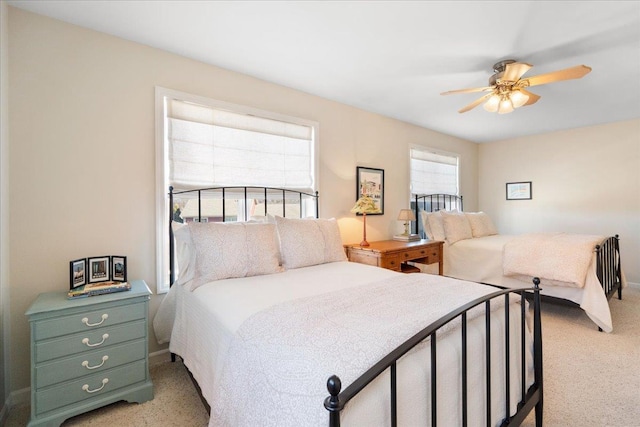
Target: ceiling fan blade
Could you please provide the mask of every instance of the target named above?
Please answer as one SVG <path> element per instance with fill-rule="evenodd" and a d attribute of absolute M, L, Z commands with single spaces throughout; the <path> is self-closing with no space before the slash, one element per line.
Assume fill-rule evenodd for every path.
<path fill-rule="evenodd" d="M 488 87 L 483 87 L 466 89 L 462 89 L 449 91 L 441 93 L 441 95 L 448 95 L 462 93 L 467 93 L 480 92 L 485 91 L 492 90 L 495 88 L 492 86 L 486 86 Z"/>
<path fill-rule="evenodd" d="M 531 78 L 521 79 L 528 82 L 528 86 L 533 86 L 551 83 L 564 80 L 577 79 L 581 78 L 587 74 L 592 70 L 590 67 L 584 65 L 580 65 L 574 67 L 530 77 Z"/>
<path fill-rule="evenodd" d="M 525 63 L 513 62 L 515 63 L 510 63 L 505 66 L 505 69 L 503 74 L 499 81 L 508 81 L 515 82 L 519 80 L 528 70 L 532 68 L 532 65 Z"/>
<path fill-rule="evenodd" d="M 463 113 L 468 111 L 476 107 L 481 104 L 486 100 L 493 95 L 493 92 L 486 94 L 458 111 L 459 113 Z"/>
<path fill-rule="evenodd" d="M 520 89 L 521 92 L 529 97 L 529 98 L 525 104 L 522 105 L 525 106 L 530 105 L 536 103 L 540 98 L 540 96 L 528 91 L 524 90 L 525 89 Z"/>

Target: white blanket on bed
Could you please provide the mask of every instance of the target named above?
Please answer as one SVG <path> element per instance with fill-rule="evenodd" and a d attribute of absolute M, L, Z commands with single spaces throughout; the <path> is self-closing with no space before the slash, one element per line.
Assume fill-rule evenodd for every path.
<path fill-rule="evenodd" d="M 429 283 L 424 281 L 425 275 L 399 275 L 392 279 L 347 290 L 283 303 L 260 312 L 245 321 L 238 330 L 230 347 L 220 381 L 219 392 L 212 405 L 213 425 L 236 426 L 319 426 L 328 423 L 328 413 L 319 403 L 328 395 L 325 382 L 330 375 L 337 373 L 346 387 L 383 357 L 423 328 L 455 308 L 496 290 L 467 282 L 457 282 L 453 293 L 453 283 Z M 266 418 L 265 414 L 274 413 L 274 408 L 281 408 L 286 415 L 280 419 Z M 468 321 L 484 313 L 484 304 L 468 313 Z M 504 305 L 504 299 L 500 298 L 492 302 L 492 311 Z M 459 320 L 440 330 L 439 337 L 459 324 Z M 455 413 L 459 407 L 439 407 L 446 414 Z"/>
<path fill-rule="evenodd" d="M 605 240 L 605 236 L 559 233 L 531 233 L 520 236 L 508 241 L 504 246 L 503 269 L 505 276 L 513 276 L 538 277 L 557 282 L 562 282 L 567 286 L 583 288 L 586 276 L 596 246 Z"/>

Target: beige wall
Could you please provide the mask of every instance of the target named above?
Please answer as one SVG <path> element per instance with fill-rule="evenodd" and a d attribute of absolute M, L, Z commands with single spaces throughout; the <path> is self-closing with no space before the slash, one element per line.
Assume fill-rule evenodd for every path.
<path fill-rule="evenodd" d="M 8 208 L 8 163 L 9 128 L 8 123 L 8 47 L 8 6 L 4 1 L 0 1 L 0 426 L 6 413 L 5 403 L 8 397 L 8 369 L 6 369 L 6 360 L 5 353 L 10 348 L 6 344 L 6 339 L 9 335 L 8 306 L 9 269 Z"/>
<path fill-rule="evenodd" d="M 477 145 L 411 125 L 161 51 L 9 7 L 10 47 L 11 132 L 10 213 L 11 295 L 11 391 L 29 386 L 29 328 L 24 312 L 39 292 L 67 289 L 69 261 L 80 257 L 119 254 L 128 256 L 128 277 L 144 279 L 155 291 L 154 94 L 155 85 L 320 122 L 320 215 L 339 218 L 344 242 L 361 241 L 362 222 L 349 212 L 355 201 L 355 166 L 382 167 L 385 171 L 385 216 L 368 217 L 368 239 L 373 240 L 389 237 L 403 228 L 395 219 L 399 209 L 408 207 L 408 144 L 419 144 L 461 154 L 461 189 L 469 209 L 477 207 Z M 150 311 L 153 317 L 163 296 L 153 296 Z M 161 349 L 152 337 L 150 351 Z"/>
<path fill-rule="evenodd" d="M 640 283 L 640 208 L 640 119 L 479 145 L 479 207 L 491 215 L 501 233 L 507 234 L 541 231 L 560 231 L 607 235 L 620 234 L 622 265 L 629 282 Z M 533 200 L 505 201 L 505 182 L 532 181 Z"/>

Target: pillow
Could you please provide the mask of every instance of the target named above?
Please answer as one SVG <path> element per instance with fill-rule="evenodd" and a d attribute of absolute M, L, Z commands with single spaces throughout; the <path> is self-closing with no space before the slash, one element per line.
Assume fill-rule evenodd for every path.
<path fill-rule="evenodd" d="M 446 240 L 450 245 L 458 241 L 466 239 L 471 239 L 473 236 L 471 227 L 469 221 L 464 213 L 456 211 L 442 211 L 442 215 L 446 239 Z"/>
<path fill-rule="evenodd" d="M 189 227 L 185 224 L 174 221 L 172 223 L 172 228 L 175 241 L 175 256 L 178 274 L 175 284 L 183 284 L 192 279 L 193 279 L 195 270 L 195 259 L 193 251 L 193 244 Z"/>
<path fill-rule="evenodd" d="M 433 240 L 437 240 L 441 241 L 445 240 L 445 233 L 441 211 L 437 211 L 435 212 L 427 213 L 429 227 Z"/>
<path fill-rule="evenodd" d="M 346 255 L 342 243 L 336 219 L 289 219 L 276 216 L 277 230 L 280 242 L 280 251 L 282 258 L 282 264 L 284 268 L 291 269 L 337 261 L 346 261 Z"/>
<path fill-rule="evenodd" d="M 486 213 L 482 212 L 478 212 L 476 213 L 465 213 L 471 227 L 473 237 L 481 237 L 498 234 L 497 230 L 494 225 L 490 217 Z"/>
<path fill-rule="evenodd" d="M 205 283 L 212 281 L 229 278 L 253 276 L 277 273 L 281 271 L 278 260 L 278 251 L 275 225 L 264 223 L 244 223 L 240 222 L 224 223 L 199 223 L 195 222 L 188 224 L 192 242 L 195 261 L 194 266 L 194 278 L 190 284 L 190 289 L 193 290 Z"/>
<path fill-rule="evenodd" d="M 430 240 L 434 240 L 432 232 L 429 223 L 428 215 L 429 217 L 430 213 L 424 210 L 420 210 L 420 217 L 423 231 L 425 232 L 426 238 Z"/>

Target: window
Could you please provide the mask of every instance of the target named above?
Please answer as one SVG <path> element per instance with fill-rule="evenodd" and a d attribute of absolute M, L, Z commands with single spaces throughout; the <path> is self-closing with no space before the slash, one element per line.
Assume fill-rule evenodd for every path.
<path fill-rule="evenodd" d="M 157 287 L 159 293 L 168 291 L 169 283 L 168 242 L 169 210 L 167 193 L 170 185 L 176 191 L 202 187 L 237 186 L 251 186 L 284 188 L 312 193 L 317 190 L 317 146 L 318 124 L 314 122 L 214 100 L 162 88 L 156 88 L 156 134 L 157 238 Z M 209 204 L 210 209 L 200 221 L 222 221 L 221 203 L 211 200 Z M 190 208 L 188 200 L 181 200 L 176 203 L 179 212 L 186 221 L 195 220 L 187 215 Z M 246 212 L 243 201 L 234 202 L 227 199 L 225 207 L 231 202 L 234 206 L 225 210 L 227 218 L 230 212 Z M 248 219 L 241 215 L 233 213 L 233 219 Z M 172 214 L 176 218 L 176 206 Z M 269 204 L 268 200 L 261 202 Z"/>
<path fill-rule="evenodd" d="M 411 195 L 442 194 L 459 195 L 458 176 L 458 167 L 459 159 L 457 155 L 438 151 L 423 147 L 410 147 L 410 189 Z M 429 211 L 438 210 L 439 206 L 420 206 L 420 209 L 425 209 Z M 411 209 L 415 211 L 415 199 L 411 196 Z M 412 222 L 411 228 L 415 230 L 415 222 Z"/>

